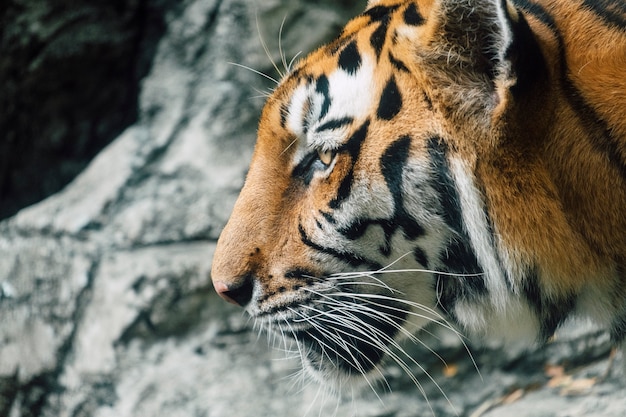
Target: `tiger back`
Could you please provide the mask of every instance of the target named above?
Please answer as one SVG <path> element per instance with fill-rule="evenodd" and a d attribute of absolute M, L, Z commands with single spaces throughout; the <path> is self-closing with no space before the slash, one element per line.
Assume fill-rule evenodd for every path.
<path fill-rule="evenodd" d="M 467 0 L 370 1 L 365 12 L 348 23 L 338 38 L 302 59 L 281 81 L 265 105 L 258 128 L 258 139 L 245 185 L 217 245 L 211 274 L 215 289 L 224 299 L 242 306 L 264 328 L 296 341 L 305 369 L 316 379 L 337 381 L 376 373 L 399 339 L 410 338 L 428 326 L 440 326 L 479 338 L 544 342 L 570 317 L 587 317 L 609 331 L 614 344 L 622 344 L 626 335 L 626 4 L 615 0 Z"/>

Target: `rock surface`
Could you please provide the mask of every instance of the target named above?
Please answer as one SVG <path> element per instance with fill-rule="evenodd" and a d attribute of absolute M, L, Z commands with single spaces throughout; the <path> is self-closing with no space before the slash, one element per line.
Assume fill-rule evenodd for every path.
<path fill-rule="evenodd" d="M 137 120 L 137 101 L 140 81 L 149 69 L 157 43 L 165 29 L 164 12 L 175 7 L 173 0 L 132 0 L 118 3 L 99 0 L 5 0 L 0 7 L 0 42 L 2 53 L 0 64 L 0 79 L 2 86 L 0 97 L 0 130 L 3 139 L 0 143 L 0 220 L 14 213 L 19 209 L 57 191 L 85 167 L 86 162 L 130 124 Z"/>
<path fill-rule="evenodd" d="M 367 390 L 340 401 L 314 384 L 299 384 L 298 363 L 267 343 L 265 335 L 258 336 L 242 312 L 218 299 L 210 285 L 209 270 L 215 242 L 229 214 L 244 177 L 254 141 L 256 123 L 263 100 L 253 97 L 273 84 L 230 61 L 275 75 L 259 41 L 259 30 L 279 63 L 278 32 L 285 17 L 281 45 L 288 56 L 310 50 L 337 32 L 344 22 L 363 8 L 364 2 L 303 1 L 187 0 L 163 11 L 167 28 L 155 51 L 153 66 L 140 84 L 137 121 L 101 152 L 77 178 L 62 191 L 0 223 L 0 416 L 108 417 L 179 416 L 239 417 L 324 415 L 377 417 L 430 416 L 504 417 L 573 416 L 622 417 L 626 412 L 626 398 L 621 381 L 621 355 L 611 367 L 608 336 L 581 325 L 572 325 L 544 349 L 530 350 L 471 347 L 479 373 L 464 346 L 450 335 L 423 340 L 447 361 L 447 367 L 424 347 L 407 346 L 431 377 L 415 369 L 421 389 L 396 365 L 390 364 L 385 373 L 389 386 L 380 386 L 379 397 Z"/>

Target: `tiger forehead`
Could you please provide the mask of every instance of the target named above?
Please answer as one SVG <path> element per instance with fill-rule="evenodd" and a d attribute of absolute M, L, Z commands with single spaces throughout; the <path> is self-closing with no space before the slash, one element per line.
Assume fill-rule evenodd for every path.
<path fill-rule="evenodd" d="M 410 34 L 410 38 L 422 37 L 424 34 L 431 1 L 426 1 L 421 4 L 403 1 L 405 2 L 380 2 L 348 22 L 337 39 L 327 45 L 320 48 L 299 63 L 297 71 L 306 69 L 307 73 L 315 75 L 333 70 L 337 65 L 342 66 L 341 60 L 346 48 L 357 45 L 360 53 L 369 53 L 380 59 L 389 39 L 395 45 L 402 34 Z M 418 32 L 420 36 L 415 36 Z"/>
<path fill-rule="evenodd" d="M 352 126 L 365 120 L 371 112 L 379 88 L 375 75 L 375 63 L 370 56 L 358 54 L 348 69 L 335 66 L 333 70 L 313 75 L 301 76 L 280 107 L 281 117 L 281 126 L 315 148 L 334 148 Z"/>
<path fill-rule="evenodd" d="M 359 32 L 365 27 L 379 25 L 379 29 L 382 30 L 381 26 L 389 26 L 396 27 L 399 25 L 416 26 L 420 26 L 426 23 L 426 17 L 430 12 L 432 4 L 432 0 L 426 1 L 380 1 L 374 2 L 370 1 L 371 6 L 362 14 L 349 22 L 345 27 L 342 33 L 342 37 L 349 36 Z"/>
<path fill-rule="evenodd" d="M 393 75 L 399 71 L 405 74 L 410 72 L 402 59 L 404 51 L 398 49 L 399 37 L 415 35 L 414 31 L 422 27 L 425 19 L 416 3 L 376 5 L 351 21 L 337 40 L 317 50 L 301 62 L 290 76 L 288 93 L 284 95 L 280 106 L 281 126 L 318 149 L 336 147 L 338 139 L 345 138 L 346 132 L 374 114 L 383 119 L 389 120 L 398 113 L 402 105 L 398 85 Z"/>

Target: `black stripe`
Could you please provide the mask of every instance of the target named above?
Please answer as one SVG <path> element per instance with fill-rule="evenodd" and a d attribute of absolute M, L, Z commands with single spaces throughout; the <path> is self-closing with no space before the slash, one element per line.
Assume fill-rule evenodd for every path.
<path fill-rule="evenodd" d="M 344 237 L 350 240 L 355 240 L 361 238 L 365 233 L 368 227 L 372 224 L 376 224 L 379 222 L 374 221 L 359 219 L 355 219 L 349 226 L 343 227 L 338 230 Z"/>
<path fill-rule="evenodd" d="M 379 60 L 386 38 L 390 20 L 390 16 L 386 16 L 386 17 L 382 19 L 378 27 L 374 31 L 370 37 L 370 42 L 376 54 L 378 60 Z"/>
<path fill-rule="evenodd" d="M 311 152 L 303 157 L 301 161 L 295 166 L 292 172 L 292 176 L 297 179 L 300 179 L 306 186 L 310 185 L 310 184 L 316 171 L 322 171 L 328 168 L 321 160 L 320 162 L 317 152 Z"/>
<path fill-rule="evenodd" d="M 301 224 L 299 224 L 298 229 L 302 243 L 318 252 L 332 256 L 348 264 L 353 267 L 366 266 L 372 270 L 377 270 L 382 268 L 382 265 L 374 261 L 365 258 L 359 255 L 331 248 L 325 247 L 314 242 L 309 237 Z"/>
<path fill-rule="evenodd" d="M 394 5 L 396 6 L 376 6 L 367 10 L 362 14 L 369 17 L 372 22 L 380 21 L 385 19 L 389 19 L 389 15 L 400 6 Z"/>
<path fill-rule="evenodd" d="M 315 272 L 307 268 L 297 267 L 289 270 L 285 272 L 284 277 L 288 279 L 308 279 L 317 277 L 319 275 Z M 319 274 L 323 276 L 328 274 Z"/>
<path fill-rule="evenodd" d="M 465 233 L 462 222 L 461 206 L 454 182 L 449 170 L 446 154 L 447 152 L 447 146 L 440 137 L 435 136 L 428 140 L 428 153 L 431 161 L 433 170 L 431 184 L 439 196 L 442 210 L 440 214 L 448 226 L 458 235 Z"/>
<path fill-rule="evenodd" d="M 331 224 L 336 224 L 336 221 L 332 215 L 332 214 L 325 212 L 320 210 L 319 212 L 326 221 Z"/>
<path fill-rule="evenodd" d="M 465 247 L 458 253 L 471 253 L 473 259 L 467 261 L 469 266 L 465 269 L 461 268 L 458 264 L 453 262 L 453 258 L 448 258 L 450 272 L 469 273 L 481 273 L 483 272 L 479 265 L 475 254 L 471 248 L 470 239 L 465 228 L 462 216 L 462 209 L 457 189 L 454 180 L 450 171 L 447 156 L 448 149 L 446 144 L 440 137 L 434 136 L 428 141 L 428 151 L 432 166 L 433 173 L 432 174 L 431 185 L 438 195 L 441 206 L 440 214 L 448 226 L 459 236 L 460 242 Z M 491 248 L 496 247 L 493 243 L 493 232 L 490 216 L 486 212 L 485 215 Z M 498 262 L 499 268 L 505 278 L 508 276 L 501 263 L 497 252 L 495 255 Z M 506 281 L 508 286 L 509 281 L 507 277 Z"/>
<path fill-rule="evenodd" d="M 329 83 L 328 78 L 324 75 L 320 75 L 316 82 L 316 92 L 322 94 L 324 98 L 320 114 L 317 119 L 322 119 L 327 114 L 331 104 L 329 89 Z"/>
<path fill-rule="evenodd" d="M 429 95 L 425 92 L 423 92 L 423 99 L 426 104 L 428 110 L 433 110 L 433 105 L 432 100 Z"/>
<path fill-rule="evenodd" d="M 369 119 L 348 139 L 348 141 L 338 149 L 338 152 L 344 152 L 348 153 L 351 159 L 352 166 L 341 182 L 338 188 L 336 197 L 328 203 L 329 207 L 332 209 L 337 209 L 349 196 L 351 192 L 352 183 L 354 175 L 354 166 L 359 158 L 362 143 L 367 136 L 369 125 Z"/>
<path fill-rule="evenodd" d="M 623 30 L 626 26 L 626 3 L 622 0 L 584 0 L 584 6 L 595 13 L 598 17 L 602 19 L 605 24 Z"/>
<path fill-rule="evenodd" d="M 533 269 L 526 273 L 522 283 L 522 292 L 531 305 L 534 309 L 540 323 L 540 338 L 539 342 L 547 342 L 557 329 L 565 320 L 575 307 L 576 301 L 575 296 L 571 295 L 560 295 L 557 297 L 548 297 L 543 294 L 536 269 Z"/>
<path fill-rule="evenodd" d="M 362 146 L 362 142 L 366 139 L 368 133 L 370 121 L 369 119 L 363 123 L 343 145 L 338 148 L 338 152 L 347 152 L 350 156 L 353 163 L 356 163 L 361 151 Z"/>
<path fill-rule="evenodd" d="M 554 20 L 552 17 L 543 7 L 536 3 L 531 2 L 528 0 L 514 0 L 515 5 L 520 7 L 526 12 L 532 15 L 539 20 L 545 25 L 549 27 L 553 31 L 557 28 Z M 562 42 L 562 38 L 561 40 L 558 42 Z"/>
<path fill-rule="evenodd" d="M 391 144 L 385 151 L 380 160 L 380 168 L 389 190 L 394 200 L 394 210 L 390 219 L 371 219 L 357 218 L 350 224 L 337 230 L 350 241 L 362 238 L 370 226 L 380 226 L 385 236 L 383 244 L 379 246 L 379 252 L 385 256 L 389 256 L 391 252 L 391 239 L 398 229 L 402 230 L 405 238 L 413 240 L 421 236 L 425 233 L 424 229 L 406 210 L 404 206 L 403 187 L 403 177 L 410 152 L 411 140 L 410 136 L 402 136 Z"/>
<path fill-rule="evenodd" d="M 356 41 L 353 40 L 342 50 L 339 56 L 338 63 L 339 67 L 343 70 L 350 74 L 354 75 L 360 67 L 362 62 L 361 57 L 358 50 Z"/>
<path fill-rule="evenodd" d="M 342 180 L 337 190 L 337 195 L 327 204 L 331 209 L 335 209 L 339 208 L 344 201 L 348 198 L 351 192 L 352 183 L 354 178 L 353 167 Z"/>
<path fill-rule="evenodd" d="M 448 311 L 452 311 L 455 304 L 460 301 L 467 301 L 475 303 L 488 294 L 482 269 L 479 264 L 475 254 L 471 248 L 468 237 L 464 236 L 459 239 L 452 242 L 441 251 L 439 261 L 445 266 L 441 269 L 446 272 L 458 274 L 458 276 L 454 276 L 439 274 L 435 274 L 439 283 L 438 287 L 439 291 L 438 298 L 440 304 Z"/>
<path fill-rule="evenodd" d="M 442 271 L 459 274 L 472 274 L 472 276 L 451 276 L 436 274 L 438 281 L 437 287 L 439 303 L 447 312 L 452 312 L 455 304 L 462 300 L 477 302 L 479 298 L 485 296 L 488 292 L 484 279 L 483 271 L 471 246 L 469 237 L 463 224 L 460 201 L 454 181 L 449 169 L 447 158 L 447 145 L 438 137 L 434 136 L 428 142 L 428 151 L 432 166 L 432 174 L 431 185 L 438 195 L 441 207 L 439 214 L 456 235 L 453 241 L 443 248 L 439 256 Z"/>
<path fill-rule="evenodd" d="M 409 73 L 411 72 L 409 70 L 403 62 L 397 59 L 393 56 L 391 52 L 389 52 L 388 57 L 389 55 L 389 59 L 392 64 L 397 70 Z"/>
<path fill-rule="evenodd" d="M 618 139 L 614 138 L 607 122 L 599 117 L 595 110 L 585 99 L 582 94 L 574 85 L 570 79 L 564 76 L 563 81 L 564 89 L 569 102 L 577 113 L 581 121 L 583 126 L 587 131 L 587 135 L 596 151 L 605 154 L 610 162 L 618 172 L 624 180 L 626 178 L 626 164 L 625 157 L 620 151 L 620 147 Z"/>
<path fill-rule="evenodd" d="M 541 88 L 545 87 L 540 81 L 547 82 L 547 65 L 536 39 L 524 16 L 520 14 L 518 22 L 512 23 L 513 39 L 506 52 L 506 59 L 511 62 L 516 78 L 516 83 L 511 87 L 511 91 L 518 100 L 523 94 L 531 94 L 537 89 L 532 87 L 535 86 Z"/>
<path fill-rule="evenodd" d="M 403 17 L 406 24 L 410 25 L 417 26 L 421 25 L 425 23 L 425 19 L 420 13 L 415 3 L 411 3 L 407 8 L 404 13 Z"/>
<path fill-rule="evenodd" d="M 416 262 L 417 262 L 421 265 L 426 269 L 430 268 L 429 267 L 429 263 L 428 258 L 424 250 L 419 247 L 415 247 L 413 251 L 413 256 Z"/>
<path fill-rule="evenodd" d="M 464 238 L 452 241 L 448 245 L 440 255 L 440 260 L 446 267 L 446 271 L 461 274 L 479 274 L 483 272 L 474 253 L 469 244 L 468 238 L 465 236 Z M 487 291 L 484 287 L 484 282 L 479 286 Z M 475 281 L 474 277 L 470 277 L 470 281 Z M 476 281 L 482 281 L 482 279 Z"/>
<path fill-rule="evenodd" d="M 560 70 L 560 77 L 566 97 L 570 105 L 579 118 L 593 147 L 599 152 L 605 154 L 608 160 L 612 164 L 622 177 L 626 179 L 626 162 L 624 156 L 621 156 L 618 140 L 613 136 L 607 122 L 599 117 L 594 108 L 587 103 L 583 95 L 575 86 L 573 82 L 569 77 L 569 69 L 566 65 L 567 61 L 563 36 L 557 28 L 555 21 L 549 13 L 540 6 L 527 0 L 515 0 L 515 3 L 528 13 L 534 16 L 551 29 L 558 43 L 558 47 Z"/>
<path fill-rule="evenodd" d="M 402 108 L 403 103 L 402 96 L 396 83 L 394 75 L 388 81 L 382 92 L 377 111 L 378 118 L 385 120 L 390 120 L 398 114 Z"/>
<path fill-rule="evenodd" d="M 286 127 L 286 123 L 288 116 L 289 112 L 289 108 L 288 103 L 282 103 L 280 107 L 280 124 L 281 128 L 285 128 Z"/>
<path fill-rule="evenodd" d="M 355 219 L 350 225 L 337 229 L 344 237 L 350 240 L 355 240 L 361 238 L 366 232 L 370 226 L 380 226 L 382 229 L 385 236 L 383 243 L 378 248 L 380 253 L 385 256 L 389 256 L 391 252 L 391 238 L 400 225 L 395 217 L 391 219 Z"/>
<path fill-rule="evenodd" d="M 337 119 L 333 119 L 326 122 L 314 130 L 318 133 L 327 130 L 333 130 L 350 124 L 354 121 L 352 117 L 343 117 L 345 118 Z"/>
<path fill-rule="evenodd" d="M 411 136 L 402 136 L 391 144 L 385 151 L 380 160 L 380 169 L 388 188 L 394 199 L 394 213 L 392 221 L 394 228 L 399 227 L 403 230 L 405 237 L 412 240 L 424 234 L 424 228 L 411 216 L 406 211 L 404 205 L 403 188 L 402 190 L 403 176 L 409 156 L 411 144 Z"/>

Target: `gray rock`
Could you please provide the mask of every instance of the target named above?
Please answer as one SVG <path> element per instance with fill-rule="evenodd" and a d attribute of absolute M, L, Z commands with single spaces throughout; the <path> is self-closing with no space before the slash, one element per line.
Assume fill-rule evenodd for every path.
<path fill-rule="evenodd" d="M 424 370 L 412 365 L 415 381 L 393 362 L 383 371 L 388 385 L 377 383 L 378 395 L 367 386 L 340 399 L 300 376 L 298 360 L 282 352 L 282 341 L 258 334 L 242 312 L 218 299 L 210 285 L 209 270 L 215 242 L 242 185 L 255 138 L 256 125 L 263 99 L 253 97 L 273 86 L 271 81 L 230 63 L 235 62 L 277 77 L 259 41 L 260 31 L 280 69 L 278 34 L 283 18 L 282 47 L 288 57 L 310 50 L 336 33 L 346 20 L 364 7 L 364 2 L 299 1 L 187 0 L 164 12 L 167 30 L 155 49 L 154 64 L 140 86 L 137 120 L 104 149 L 74 181 L 62 191 L 0 223 L 0 416 L 110 417 L 177 416 L 243 417 L 323 415 L 385 417 L 418 416 L 622 416 L 626 410 L 618 365 L 607 374 L 610 347 L 607 335 L 575 324 L 544 349 L 472 347 L 472 356 L 453 335 L 424 336 L 424 342 L 448 362 L 448 368 L 426 347 L 406 346 Z"/>
<path fill-rule="evenodd" d="M 119 3 L 83 0 L 21 0 L 3 2 L 0 8 L 0 42 L 2 46 L 2 60 L 0 64 L 0 78 L 3 88 L 0 98 L 0 131 L 3 139 L 0 143 L 0 220 L 14 213 L 19 209 L 57 191 L 74 177 L 99 150 L 117 136 L 127 126 L 138 120 L 137 104 L 139 83 L 149 69 L 156 45 L 165 28 L 164 15 L 166 10 L 174 10 L 176 2 L 164 0 L 146 2 L 133 0 Z"/>

